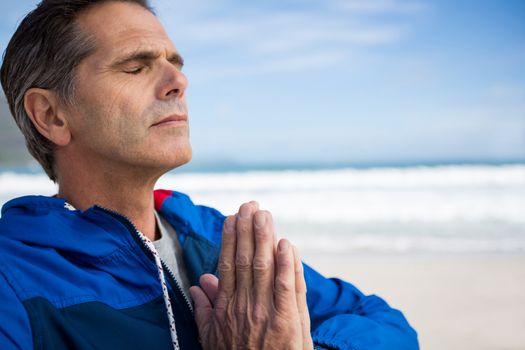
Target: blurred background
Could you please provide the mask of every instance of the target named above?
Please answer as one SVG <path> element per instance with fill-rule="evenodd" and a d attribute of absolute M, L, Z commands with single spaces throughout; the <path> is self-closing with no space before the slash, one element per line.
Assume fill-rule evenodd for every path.
<path fill-rule="evenodd" d="M 194 161 L 162 177 L 157 186 L 189 193 L 195 201 L 233 214 L 242 202 L 255 199 L 273 213 L 279 235 L 291 239 L 301 250 L 304 260 L 327 275 L 341 277 L 354 283 L 366 293 L 377 294 L 404 312 L 419 334 L 422 349 L 525 349 L 525 149 L 525 2 L 518 0 L 416 0 L 269 0 L 257 3 L 234 0 L 151 0 L 153 7 L 185 61 L 184 70 L 190 81 L 188 94 Z M 0 203 L 23 194 L 54 194 L 56 189 L 30 157 L 2 94 L 0 98 Z M 0 48 L 3 52 L 19 21 L 38 1 L 0 2 Z"/>

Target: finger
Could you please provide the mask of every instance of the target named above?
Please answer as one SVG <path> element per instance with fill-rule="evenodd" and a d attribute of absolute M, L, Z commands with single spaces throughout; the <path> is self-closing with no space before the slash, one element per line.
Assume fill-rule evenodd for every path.
<path fill-rule="evenodd" d="M 253 223 L 253 215 L 255 211 L 255 204 L 251 202 L 241 205 L 236 224 L 237 240 L 236 254 L 235 261 L 237 296 L 239 301 L 243 304 L 243 300 L 252 289 L 253 273 L 252 269 L 254 250 Z"/>
<path fill-rule="evenodd" d="M 235 266 L 236 244 L 236 216 L 228 216 L 224 222 L 222 238 L 221 251 L 218 267 L 219 275 L 219 294 L 222 294 L 226 298 L 230 298 L 235 292 L 236 277 Z"/>
<path fill-rule="evenodd" d="M 264 305 L 273 300 L 274 266 L 274 227 L 272 217 L 270 213 L 266 211 L 257 211 L 254 215 L 254 224 L 255 250 L 253 262 L 254 296 L 255 305 Z"/>
<path fill-rule="evenodd" d="M 308 312 L 306 300 L 306 285 L 304 277 L 303 267 L 297 248 L 293 245 L 292 248 L 294 259 L 294 269 L 295 289 L 297 305 L 299 312 Z"/>
<path fill-rule="evenodd" d="M 217 277 L 211 274 L 204 274 L 199 278 L 200 285 L 202 289 L 205 293 L 213 306 L 214 306 L 218 291 L 218 289 L 219 281 Z"/>
<path fill-rule="evenodd" d="M 281 239 L 278 244 L 276 264 L 276 271 L 274 291 L 275 309 L 284 314 L 292 315 L 297 312 L 297 306 L 295 292 L 295 272 L 293 256 L 290 243 L 285 239 Z"/>
<path fill-rule="evenodd" d="M 194 306 L 195 320 L 199 331 L 202 331 L 207 323 L 211 321 L 211 318 L 213 310 L 210 302 L 206 294 L 200 287 L 196 286 L 192 286 L 189 290 L 191 297 L 194 302 Z"/>
<path fill-rule="evenodd" d="M 295 288 L 297 307 L 299 314 L 301 322 L 304 348 L 312 349 L 313 345 L 310 333 L 310 321 L 308 308 L 307 303 L 306 295 L 307 289 L 304 277 L 304 272 L 303 267 L 298 250 L 294 245 L 293 248 L 294 261 L 295 279 Z"/>
<path fill-rule="evenodd" d="M 250 201 L 249 204 L 252 205 L 254 212 L 258 211 L 259 209 L 259 203 L 256 201 Z"/>

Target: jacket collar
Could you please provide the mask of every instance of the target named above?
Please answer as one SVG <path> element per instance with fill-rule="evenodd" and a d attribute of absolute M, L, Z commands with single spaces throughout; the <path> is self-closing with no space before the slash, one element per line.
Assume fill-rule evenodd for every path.
<path fill-rule="evenodd" d="M 24 196 L 7 202 L 2 208 L 2 216 L 0 220 L 0 235 L 29 244 L 36 245 L 83 254 L 102 256 L 110 254 L 118 247 L 134 245 L 133 239 L 129 233 L 129 228 L 98 207 L 94 206 L 84 211 L 68 209 L 67 202 L 63 198 L 40 196 Z M 215 209 L 203 206 L 195 205 L 187 195 L 176 191 L 156 190 L 154 196 L 156 209 L 175 229 L 186 257 L 197 259 L 192 264 L 196 270 L 211 270 L 216 262 L 220 248 L 222 228 L 224 216 Z"/>

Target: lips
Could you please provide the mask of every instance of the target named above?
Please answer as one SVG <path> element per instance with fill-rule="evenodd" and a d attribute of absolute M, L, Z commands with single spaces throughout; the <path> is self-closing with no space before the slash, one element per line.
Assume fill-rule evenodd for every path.
<path fill-rule="evenodd" d="M 186 124 L 187 120 L 188 120 L 187 115 L 178 115 L 174 114 L 164 118 L 157 122 L 151 125 L 153 128 L 153 126 L 176 125 Z"/>

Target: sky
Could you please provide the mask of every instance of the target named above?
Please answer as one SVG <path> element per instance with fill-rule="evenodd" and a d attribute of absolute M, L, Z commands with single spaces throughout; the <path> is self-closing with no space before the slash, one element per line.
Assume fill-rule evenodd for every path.
<path fill-rule="evenodd" d="M 343 162 L 348 163 L 525 160 L 525 0 L 269 0 L 254 2 L 235 0 L 151 0 L 154 9 L 185 61 L 184 71 L 190 82 L 187 93 L 190 111 L 191 138 L 196 162 L 285 163 Z M 13 1 L 1 0 L 0 48 L 2 52 L 20 20 L 38 1 Z"/>

